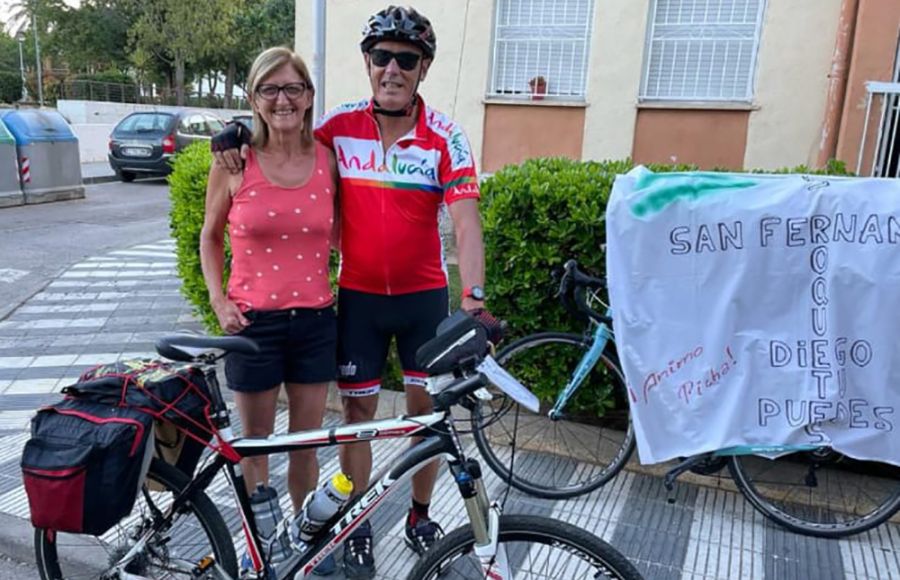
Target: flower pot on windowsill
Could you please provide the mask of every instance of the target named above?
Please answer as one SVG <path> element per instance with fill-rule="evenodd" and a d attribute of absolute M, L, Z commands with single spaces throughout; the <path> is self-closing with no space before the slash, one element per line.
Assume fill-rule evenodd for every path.
<path fill-rule="evenodd" d="M 529 81 L 529 86 L 532 100 L 541 100 L 547 95 L 547 82 L 545 78 L 541 76 L 536 76 Z"/>

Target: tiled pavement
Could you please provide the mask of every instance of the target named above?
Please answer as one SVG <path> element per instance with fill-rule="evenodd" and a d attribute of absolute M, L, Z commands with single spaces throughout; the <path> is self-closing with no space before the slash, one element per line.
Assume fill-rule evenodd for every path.
<path fill-rule="evenodd" d="M 535 513 L 566 520 L 609 541 L 632 560 L 648 578 L 669 579 L 753 579 L 900 578 L 900 525 L 890 524 L 852 538 L 835 541 L 808 538 L 789 533 L 763 520 L 737 493 L 681 482 L 676 489 L 676 503 L 669 504 L 660 479 L 628 470 L 598 492 L 577 500 L 550 502 L 510 493 L 506 513 Z M 28 518 L 17 464 L 34 407 L 57 398 L 56 393 L 91 365 L 126 357 L 152 355 L 154 340 L 163 333 L 178 329 L 199 329 L 179 291 L 171 240 L 167 240 L 94 257 L 75 265 L 0 322 L 0 513 Z M 411 563 L 411 554 L 402 541 L 402 519 L 408 495 L 403 492 L 373 516 L 380 579 L 400 578 Z M 441 476 L 432 511 L 448 531 L 463 522 L 462 506 L 445 471 Z M 236 532 L 236 513 L 222 482 L 215 482 L 210 494 Z M 321 450 L 322 474 L 330 474 L 338 469 L 335 449 Z M 406 443 L 399 441 L 375 446 L 376 462 L 398 452 Z M 272 457 L 272 472 L 277 486 L 286 474 L 285 457 Z M 493 497 L 499 497 L 503 486 L 488 474 L 488 487 Z M 278 423 L 283 429 L 287 418 L 279 413 Z M 338 421 L 333 413 L 327 421 Z"/>

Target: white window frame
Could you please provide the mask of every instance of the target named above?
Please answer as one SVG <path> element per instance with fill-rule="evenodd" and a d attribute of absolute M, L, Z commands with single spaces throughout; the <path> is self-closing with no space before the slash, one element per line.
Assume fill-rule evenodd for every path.
<path fill-rule="evenodd" d="M 503 100 L 584 102 L 586 98 L 594 15 L 597 0 L 495 0 L 491 52 L 491 72 L 488 80 L 487 99 Z M 531 88 L 536 77 L 543 77 L 546 82 L 543 94 Z M 577 21 L 566 17 L 571 9 L 575 15 L 586 10 L 586 17 Z M 504 20 L 504 8 L 508 8 Z M 539 13 L 543 7 L 545 14 Z"/>
<path fill-rule="evenodd" d="M 753 102 L 760 41 L 767 0 L 760 0 L 754 14 L 745 10 L 742 21 L 722 21 L 659 23 L 658 12 L 661 3 L 688 2 L 692 0 L 651 0 L 648 21 L 644 61 L 638 102 L 736 103 L 749 104 Z M 730 58 L 735 59 L 734 49 L 738 51 L 736 57 L 739 65 L 744 51 L 749 51 L 745 70 L 732 73 L 727 68 Z M 710 4 L 730 4 L 732 8 L 746 0 L 706 0 L 706 11 L 703 16 L 709 16 Z M 663 61 L 668 63 L 670 82 L 666 85 L 662 73 L 651 79 L 651 73 L 655 67 L 663 68 Z M 706 71 L 700 70 L 704 57 L 709 63 Z M 681 76 L 673 70 L 676 66 L 684 67 Z M 752 40 L 745 30 L 752 24 Z M 732 81 L 732 91 L 726 90 L 726 82 Z M 701 57 L 693 58 L 692 51 L 699 53 Z M 690 13 L 692 18 L 698 16 L 695 11 Z M 693 84 L 688 78 L 693 75 Z M 704 0 L 693 0 L 699 4 Z M 706 86 L 701 88 L 705 78 Z M 666 54 L 667 50 L 674 54 Z"/>

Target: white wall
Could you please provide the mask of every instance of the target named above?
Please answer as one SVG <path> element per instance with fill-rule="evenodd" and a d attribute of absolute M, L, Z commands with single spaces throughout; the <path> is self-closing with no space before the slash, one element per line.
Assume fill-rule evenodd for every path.
<path fill-rule="evenodd" d="M 484 117 L 483 101 L 487 85 L 493 10 L 493 2 L 484 0 L 419 0 L 413 5 L 432 22 L 437 40 L 436 57 L 425 80 L 419 90 L 428 105 L 445 113 L 463 127 L 471 143 L 476 162 L 480 164 Z M 328 0 L 326 10 L 325 105 L 326 111 L 344 102 L 360 100 L 372 96 L 359 45 L 362 30 L 369 16 L 391 4 L 383 0 Z M 297 2 L 296 27 L 296 49 L 311 68 L 314 42 L 312 2 Z"/>
<path fill-rule="evenodd" d="M 187 109 L 209 112 L 226 120 L 237 114 L 247 114 L 247 110 L 217 109 L 148 105 L 75 100 L 58 100 L 57 109 L 70 123 L 74 132 L 79 140 L 79 152 L 82 163 L 106 161 L 107 157 L 109 135 L 117 123 L 125 116 L 136 111 L 169 111 Z"/>
<path fill-rule="evenodd" d="M 831 59 L 842 0 L 767 0 L 766 10 L 755 81 L 756 92 L 749 124 L 744 166 L 748 168 L 774 168 L 814 162 L 820 138 Z M 637 102 L 645 50 L 650 0 L 595 0 L 595 14 L 589 70 L 583 152 L 583 159 L 623 158 L 631 155 L 638 109 Z M 477 160 L 481 158 L 484 121 L 484 104 L 490 64 L 494 0 L 420 0 L 415 6 L 432 20 L 438 39 L 438 55 L 421 92 L 430 105 L 450 115 L 467 131 Z M 371 95 L 358 45 L 361 31 L 369 15 L 387 6 L 385 0 L 327 0 L 326 109 Z M 298 2 L 296 33 L 298 52 L 309 60 L 313 55 L 312 2 Z"/>
<path fill-rule="evenodd" d="M 631 155 L 635 132 L 637 110 L 636 106 L 642 72 L 647 22 L 649 14 L 649 0 L 595 0 L 595 12 L 587 91 L 588 106 L 585 115 L 583 158 L 592 160 L 621 159 Z"/>
<path fill-rule="evenodd" d="M 757 71 L 755 104 L 758 108 L 750 116 L 744 167 L 750 169 L 758 168 L 771 169 L 802 164 L 814 165 L 817 156 L 826 106 L 828 81 L 842 0 L 768 0 L 762 34 Z"/>

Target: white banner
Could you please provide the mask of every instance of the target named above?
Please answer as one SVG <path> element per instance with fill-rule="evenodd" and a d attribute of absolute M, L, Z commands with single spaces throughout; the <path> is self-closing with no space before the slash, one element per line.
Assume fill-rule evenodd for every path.
<path fill-rule="evenodd" d="M 654 174 L 642 167 L 616 179 L 607 212 L 607 270 L 616 341 L 625 371 L 641 462 L 651 463 L 729 447 L 787 445 L 830 445 L 848 456 L 900 464 L 900 415 L 900 180 L 708 173 Z"/>

